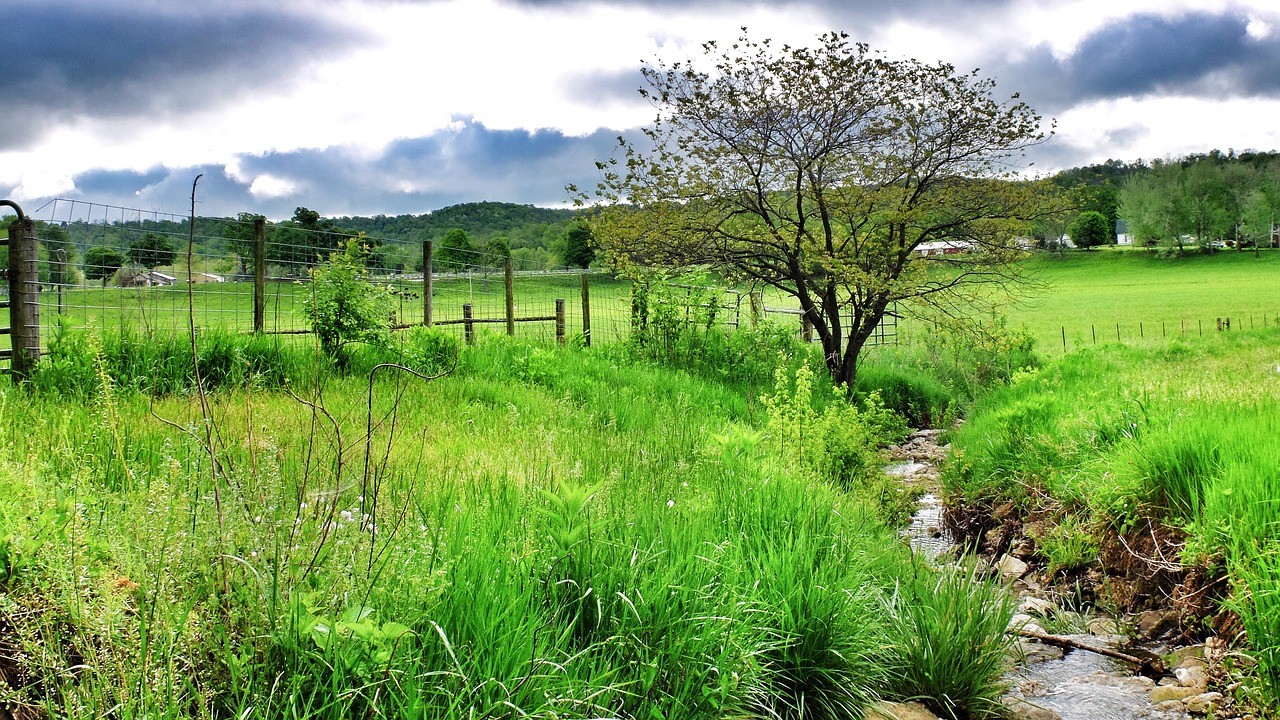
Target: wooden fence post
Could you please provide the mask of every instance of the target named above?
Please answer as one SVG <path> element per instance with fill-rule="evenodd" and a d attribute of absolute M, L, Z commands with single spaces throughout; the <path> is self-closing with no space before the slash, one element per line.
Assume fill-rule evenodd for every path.
<path fill-rule="evenodd" d="M 810 345 L 813 341 L 813 325 L 807 314 L 802 312 L 801 317 L 801 333 L 803 342 Z"/>
<path fill-rule="evenodd" d="M 763 319 L 764 311 L 763 292 L 751 292 L 750 297 L 752 327 L 758 327 Z"/>
<path fill-rule="evenodd" d="M 565 300 L 558 298 L 555 301 L 555 312 L 556 340 L 558 344 L 565 345 L 566 337 L 566 323 Z"/>
<path fill-rule="evenodd" d="M 464 332 L 466 345 L 473 345 L 475 340 L 474 333 L 473 309 L 471 303 L 463 303 L 463 310 Z"/>
<path fill-rule="evenodd" d="M 510 336 L 515 336 L 515 317 L 513 283 L 513 266 L 511 258 L 507 257 L 504 261 L 505 289 L 506 319 L 507 334 Z"/>
<path fill-rule="evenodd" d="M 9 262 L 8 272 L 10 293 L 9 302 L 10 331 L 12 352 L 11 361 L 11 373 L 14 378 L 24 380 L 30 377 L 40 357 L 38 249 L 33 220 L 23 217 L 19 210 L 19 218 L 11 223 L 8 228 Z"/>
<path fill-rule="evenodd" d="M 266 265 L 265 256 L 266 218 L 258 215 L 254 220 L 253 232 L 254 240 L 253 260 L 254 264 L 254 333 L 263 333 L 265 324 L 265 289 Z"/>
<path fill-rule="evenodd" d="M 581 292 L 582 316 L 584 343 L 586 347 L 590 347 L 591 343 L 591 327 L 589 294 L 589 275 L 586 273 L 581 273 Z"/>
<path fill-rule="evenodd" d="M 423 240 L 423 292 L 424 314 L 424 325 L 430 328 L 433 324 L 433 240 Z"/>

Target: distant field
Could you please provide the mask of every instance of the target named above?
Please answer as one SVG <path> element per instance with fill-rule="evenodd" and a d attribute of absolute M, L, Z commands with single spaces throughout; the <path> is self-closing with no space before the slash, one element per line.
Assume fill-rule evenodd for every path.
<path fill-rule="evenodd" d="M 1216 331 L 1216 318 L 1229 318 L 1236 330 L 1280 323 L 1280 252 L 1220 252 L 1212 256 L 1193 255 L 1180 259 L 1164 259 L 1142 250 L 1112 248 L 1061 255 L 1038 254 L 1025 262 L 1037 285 L 1003 310 L 1011 325 L 1029 329 L 1043 352 L 1062 352 L 1064 333 L 1068 349 L 1119 339 L 1128 345 L 1183 333 L 1190 335 Z M 187 294 L 185 286 L 148 288 L 90 287 L 42 293 L 42 323 L 49 328 L 60 309 L 75 325 L 160 331 L 186 329 Z M 500 272 L 436 280 L 433 317 L 441 322 L 461 320 L 463 303 L 472 303 L 476 319 L 504 318 L 504 284 Z M 582 332 L 581 281 L 579 275 L 518 276 L 515 281 L 516 317 L 552 317 L 555 298 L 565 299 L 567 334 Z M 208 283 L 195 287 L 195 319 L 197 326 L 252 330 L 252 286 L 247 283 Z M 630 282 L 596 274 L 591 276 L 591 310 L 594 338 L 606 342 L 625 337 L 629 326 Z M 304 282 L 269 282 L 266 306 L 266 330 L 292 332 L 308 329 L 303 301 L 309 287 Z M 423 316 L 420 280 L 391 282 L 398 292 L 396 322 L 419 323 Z M 553 322 L 519 323 L 518 336 L 553 338 Z M 905 320 L 899 330 L 902 343 L 918 340 L 926 330 Z M 795 302 L 773 291 L 765 296 L 765 305 L 773 310 L 793 307 Z M 799 327 L 798 317 L 770 312 L 770 320 Z M 505 332 L 501 323 L 481 323 L 478 332 Z M 735 318 L 746 322 L 749 305 L 742 299 Z"/>
<path fill-rule="evenodd" d="M 1116 342 L 1118 324 L 1120 340 L 1129 345 L 1161 337 L 1216 332 L 1216 318 L 1230 318 L 1235 330 L 1280 323 L 1280 252 L 1264 250 L 1255 257 L 1253 252 L 1222 251 L 1212 256 L 1193 255 L 1180 259 L 1161 258 L 1143 250 L 1109 248 L 1088 252 L 1071 252 L 1064 255 L 1037 254 L 1025 262 L 1028 272 L 1041 287 L 1028 289 L 1028 296 L 1004 308 L 1010 325 L 1026 327 L 1037 339 L 1037 348 L 1045 352 L 1062 352 L 1064 330 L 1068 349 L 1096 343 Z M 910 324 L 904 325 L 904 338 L 912 335 Z"/>

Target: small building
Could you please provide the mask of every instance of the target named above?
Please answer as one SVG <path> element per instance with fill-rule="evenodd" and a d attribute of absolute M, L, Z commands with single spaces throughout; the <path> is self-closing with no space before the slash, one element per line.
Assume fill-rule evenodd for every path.
<path fill-rule="evenodd" d="M 209 282 L 219 283 L 226 282 L 225 276 L 211 273 L 199 272 L 194 272 L 191 277 L 191 281 L 193 284 L 200 283 L 211 283 Z"/>
<path fill-rule="evenodd" d="M 967 253 L 972 249 L 970 244 L 962 241 L 933 241 L 931 242 L 922 243 L 915 248 L 915 252 L 926 257 Z"/>
<path fill-rule="evenodd" d="M 1133 244 L 1133 237 L 1129 230 L 1128 224 L 1126 220 L 1117 220 L 1116 225 L 1116 245 L 1128 246 Z"/>
<path fill-rule="evenodd" d="M 155 271 L 150 271 L 147 275 L 150 286 L 170 286 L 174 285 L 176 281 L 176 277 Z"/>

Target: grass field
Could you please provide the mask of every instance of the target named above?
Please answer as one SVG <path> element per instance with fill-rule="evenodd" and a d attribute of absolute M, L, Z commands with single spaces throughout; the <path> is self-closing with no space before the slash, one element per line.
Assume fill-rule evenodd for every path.
<path fill-rule="evenodd" d="M 1119 324 L 1120 341 L 1129 344 L 1216 331 L 1216 318 L 1230 318 L 1234 329 L 1258 328 L 1280 324 L 1280 252 L 1263 250 L 1259 254 L 1224 251 L 1211 256 L 1193 255 L 1178 259 L 1162 258 L 1146 251 L 1122 248 L 1106 248 L 1094 251 L 1036 255 L 1025 263 L 1031 277 L 1046 289 L 1004 309 L 1012 325 L 1026 326 L 1037 339 L 1038 347 L 1047 352 L 1061 352 L 1064 329 L 1069 349 L 1091 344 L 1115 341 Z"/>
<path fill-rule="evenodd" d="M 1067 349 L 1115 341 L 1131 344 L 1217 332 L 1217 318 L 1230 318 L 1234 329 L 1258 328 L 1280 323 L 1280 252 L 1223 252 L 1169 259 L 1139 249 L 1105 248 L 1097 251 L 1034 255 L 1024 262 L 1032 283 L 1000 308 L 1012 326 L 1028 328 L 1042 352 L 1059 353 Z M 188 324 L 186 287 L 121 288 L 88 286 L 43 293 L 41 313 L 47 329 L 61 313 L 77 325 L 184 333 Z M 475 317 L 491 320 L 505 319 L 505 294 L 501 272 L 456 278 L 442 277 L 435 281 L 434 317 L 446 323 L 461 321 L 463 303 L 472 303 Z M 517 317 L 549 317 L 555 314 L 555 299 L 565 299 L 568 335 L 582 332 L 581 289 L 579 275 L 517 275 L 514 291 Z M 197 326 L 248 332 L 252 327 L 252 288 L 249 283 L 206 283 L 195 286 L 195 319 Z M 596 342 L 614 342 L 630 333 L 630 282 L 595 273 L 590 280 L 592 331 Z M 291 281 L 273 281 L 267 287 L 265 322 L 268 332 L 298 332 L 310 327 L 303 303 L 308 285 Z M 423 316 L 421 280 L 387 280 L 396 293 L 396 322 L 403 324 L 418 323 Z M 749 303 L 740 295 L 723 295 L 721 320 L 749 323 Z M 895 329 L 898 341 L 908 345 L 927 337 L 934 329 L 907 318 Z M 516 335 L 544 339 L 554 338 L 554 322 L 519 323 Z M 772 290 L 764 295 L 767 308 L 794 309 L 794 301 Z M 770 321 L 799 330 L 799 321 L 793 314 L 769 313 Z M 485 332 L 506 332 L 502 324 L 480 323 Z M 461 326 L 444 325 L 461 335 Z"/>

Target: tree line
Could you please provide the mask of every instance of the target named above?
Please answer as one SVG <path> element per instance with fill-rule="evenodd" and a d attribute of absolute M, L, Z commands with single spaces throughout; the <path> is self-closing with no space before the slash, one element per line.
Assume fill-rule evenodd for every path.
<path fill-rule="evenodd" d="M 509 257 L 521 268 L 589 267 L 594 258 L 589 231 L 575 211 L 496 202 L 464 203 L 421 215 L 325 218 L 316 210 L 298 206 L 290 219 L 266 224 L 266 261 L 285 276 L 305 276 L 315 264 L 342 250 L 349 239 L 358 239 L 360 260 L 374 274 L 422 271 L 422 240 L 435 241 L 434 265 L 440 271 L 458 271 L 479 268 L 500 268 Z M 37 234 L 41 241 L 41 281 L 56 284 L 78 284 L 86 280 L 107 282 L 121 272 L 136 275 L 175 265 L 190 233 L 187 220 L 141 219 L 106 223 L 37 223 Z M 214 271 L 237 277 L 252 272 L 255 214 L 243 211 L 234 218 L 198 218 L 195 253 L 205 259 L 214 258 Z M 7 256 L 0 256 L 0 268 L 7 266 Z"/>
<path fill-rule="evenodd" d="M 1130 163 L 1115 160 L 1060 172 L 1050 179 L 1058 194 L 1052 199 L 1063 211 L 1045 217 L 1035 225 L 1034 235 L 1048 245 L 1065 233 L 1076 246 L 1085 248 L 1114 243 L 1118 232 L 1126 232 L 1136 245 L 1164 249 L 1174 256 L 1195 249 L 1208 252 L 1227 247 L 1244 248 L 1274 245 L 1280 216 L 1280 152 L 1242 152 L 1213 150 L 1206 153 Z M 1106 222 L 1099 232 L 1098 215 Z"/>

